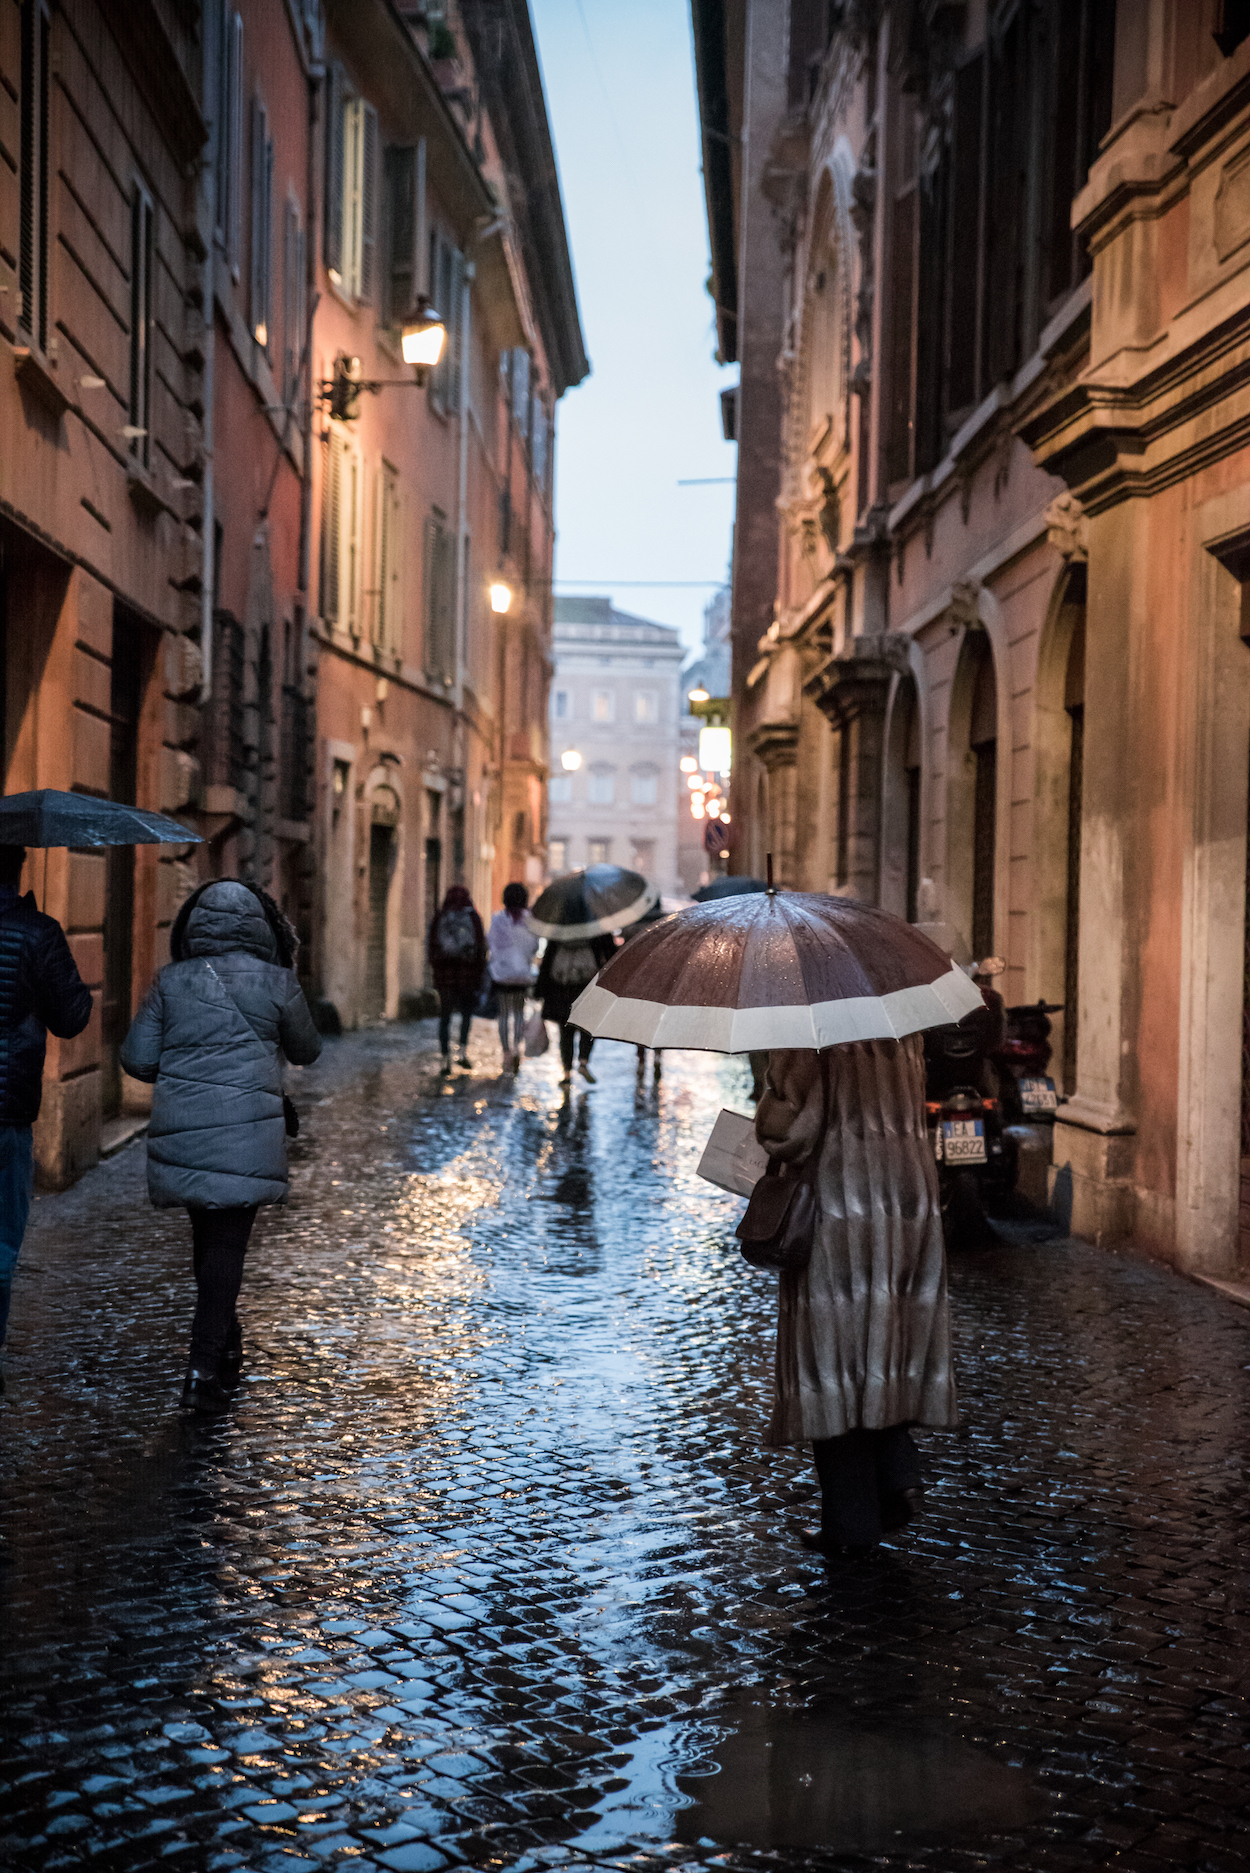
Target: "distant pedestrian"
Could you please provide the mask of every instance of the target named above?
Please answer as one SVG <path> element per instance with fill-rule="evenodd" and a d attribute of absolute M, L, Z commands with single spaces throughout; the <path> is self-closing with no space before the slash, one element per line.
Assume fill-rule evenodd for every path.
<path fill-rule="evenodd" d="M 538 938 L 529 928 L 526 919 L 528 893 L 523 883 L 512 881 L 503 888 L 503 908 L 492 917 L 489 933 L 489 970 L 498 1001 L 498 1024 L 505 1071 L 519 1072 L 522 1054 L 525 998 L 530 988 L 533 959 L 538 947 Z"/>
<path fill-rule="evenodd" d="M 60 923 L 36 908 L 33 891 L 21 896 L 18 888 L 26 851 L 22 847 L 0 846 L 0 1349 L 5 1341 L 13 1278 L 28 1218 L 33 1188 L 33 1124 L 40 1110 L 47 1031 L 64 1040 L 84 1031 L 91 1016 L 92 998 L 80 977 Z M 3 1372 L 0 1368 L 0 1393 L 4 1390 Z"/>
<path fill-rule="evenodd" d="M 242 1367 L 242 1333 L 236 1310 L 248 1241 L 259 1205 L 284 1202 L 288 1192 L 281 1057 L 301 1066 L 317 1059 L 321 1044 L 293 969 L 297 941 L 292 927 L 266 892 L 232 878 L 203 885 L 184 902 L 171 930 L 171 961 L 156 978 L 121 1049 L 121 1066 L 133 1077 L 155 1085 L 147 1152 L 149 1194 L 156 1208 L 186 1206 L 191 1224 L 197 1297 L 182 1404 L 207 1413 L 225 1411 Z"/>
<path fill-rule="evenodd" d="M 871 1546 L 909 1520 L 922 1501 L 920 1462 L 908 1426 L 953 1427 L 957 1422 L 943 1240 L 935 1165 L 925 1126 L 923 1042 L 918 1034 L 899 1040 L 873 1040 L 813 1050 L 772 1050 L 754 1127 L 766 1152 L 808 1179 L 815 1202 L 815 1229 L 808 1265 L 780 1274 L 775 1403 L 766 1441 L 770 1446 L 811 1442 L 822 1495 L 822 1526 L 804 1533 L 804 1545 L 825 1552 Z"/>
<path fill-rule="evenodd" d="M 595 1084 L 595 1076 L 589 1066 L 594 1037 L 570 1025 L 569 1018 L 573 1003 L 615 951 L 617 943 L 611 934 L 599 934 L 588 938 L 566 942 L 548 940 L 537 979 L 536 992 L 541 999 L 543 1019 L 559 1023 L 559 1041 L 563 1069 L 561 1083 L 568 1084 L 572 1076 L 575 1044 L 577 1049 L 577 1070 L 588 1083 Z"/>
<path fill-rule="evenodd" d="M 440 997 L 439 1042 L 444 1076 L 452 1072 L 450 1036 L 453 1017 L 460 1016 L 460 1045 L 457 1064 L 466 1069 L 471 1066 L 467 1051 L 472 1019 L 480 993 L 487 960 L 487 944 L 482 922 L 466 886 L 450 886 L 428 932 L 427 951 L 435 988 Z"/>
<path fill-rule="evenodd" d="M 642 917 L 621 929 L 622 945 L 659 922 L 665 921 L 672 913 L 665 910 L 658 896 L 656 901 Z M 653 1081 L 658 1082 L 662 1075 L 662 1049 L 649 1049 L 639 1043 L 636 1047 L 636 1070 L 639 1081 L 644 1080 L 648 1053 L 653 1057 Z"/>

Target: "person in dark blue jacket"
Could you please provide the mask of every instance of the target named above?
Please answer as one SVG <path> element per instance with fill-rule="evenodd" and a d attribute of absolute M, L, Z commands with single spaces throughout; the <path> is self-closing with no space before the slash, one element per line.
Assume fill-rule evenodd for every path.
<path fill-rule="evenodd" d="M 37 909 L 33 893 L 18 893 L 25 852 L 22 847 L 0 846 L 0 1348 L 5 1339 L 13 1278 L 29 1214 L 33 1183 L 33 1124 L 40 1110 L 47 1031 L 68 1040 L 88 1026 L 93 998 L 80 977 L 61 925 Z M 0 1369 L 0 1393 L 5 1387 Z"/>

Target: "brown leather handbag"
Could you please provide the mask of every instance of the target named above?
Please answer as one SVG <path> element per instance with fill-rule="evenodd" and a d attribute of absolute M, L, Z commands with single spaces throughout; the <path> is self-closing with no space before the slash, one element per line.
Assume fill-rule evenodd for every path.
<path fill-rule="evenodd" d="M 735 1232 L 744 1258 L 753 1266 L 781 1273 L 801 1271 L 808 1266 L 820 1213 L 816 1186 L 829 1115 L 830 1092 L 826 1056 L 820 1054 L 824 1099 L 824 1119 L 814 1147 L 795 1174 L 786 1175 L 787 1167 L 778 1158 L 770 1158 L 768 1171 L 756 1182 L 746 1210 Z"/>

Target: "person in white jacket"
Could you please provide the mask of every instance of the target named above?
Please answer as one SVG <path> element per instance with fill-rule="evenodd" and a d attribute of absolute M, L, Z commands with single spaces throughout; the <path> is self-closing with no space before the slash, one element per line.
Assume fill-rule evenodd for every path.
<path fill-rule="evenodd" d="M 525 997 L 531 982 L 531 965 L 538 946 L 538 939 L 524 920 L 529 898 L 526 887 L 518 882 L 510 882 L 503 890 L 503 908 L 493 916 L 488 933 L 488 966 L 498 1003 L 498 1024 L 505 1071 L 518 1072 L 521 1062 Z"/>

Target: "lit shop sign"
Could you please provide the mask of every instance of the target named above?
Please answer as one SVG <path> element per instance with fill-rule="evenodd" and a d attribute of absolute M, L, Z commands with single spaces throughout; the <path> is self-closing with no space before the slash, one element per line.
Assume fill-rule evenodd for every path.
<path fill-rule="evenodd" d="M 722 777 L 730 774 L 732 749 L 730 728 L 725 726 L 703 727 L 699 732 L 698 751 L 698 766 L 706 773 L 714 773 Z"/>

